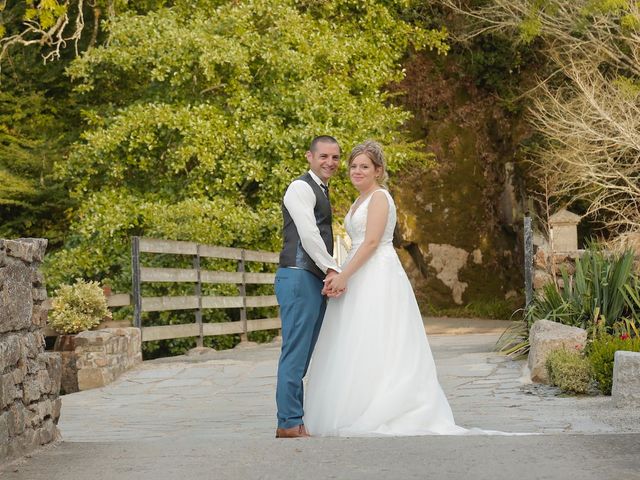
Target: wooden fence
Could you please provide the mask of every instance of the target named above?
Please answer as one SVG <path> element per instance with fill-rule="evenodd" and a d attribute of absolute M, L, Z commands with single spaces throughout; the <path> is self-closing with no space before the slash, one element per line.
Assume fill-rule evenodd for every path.
<path fill-rule="evenodd" d="M 197 244 L 193 242 L 174 241 L 148 238 L 132 237 L 132 255 L 134 326 L 141 328 L 143 341 L 147 341 L 189 337 L 198 337 L 198 346 L 202 346 L 204 336 L 231 334 L 240 334 L 242 341 L 247 341 L 247 332 L 281 328 L 280 317 L 247 320 L 247 308 L 270 307 L 278 305 L 275 295 L 251 296 L 246 295 L 246 286 L 250 284 L 273 284 L 276 273 L 254 273 L 245 271 L 246 262 L 256 262 L 277 264 L 279 260 L 277 253 Z M 174 325 L 152 326 L 143 326 L 143 312 L 178 310 L 195 310 L 195 323 Z M 141 285 L 146 282 L 185 282 L 194 284 L 193 295 L 181 296 L 142 297 Z M 192 256 L 192 268 L 154 268 L 141 266 L 141 257 L 142 253 Z M 203 309 L 228 309 L 237 307 L 240 311 L 240 321 L 215 323 L 202 323 L 202 313 Z M 236 272 L 202 270 L 200 266 L 202 258 L 226 259 L 236 261 L 237 268 Z M 208 296 L 202 294 L 202 284 L 235 284 L 238 288 L 238 295 L 230 296 Z"/>

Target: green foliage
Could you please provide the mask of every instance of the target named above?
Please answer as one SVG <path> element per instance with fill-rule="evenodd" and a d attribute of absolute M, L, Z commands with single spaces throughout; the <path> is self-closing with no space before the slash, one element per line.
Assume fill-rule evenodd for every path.
<path fill-rule="evenodd" d="M 615 322 L 635 314 L 629 306 L 629 286 L 635 285 L 636 281 L 632 270 L 634 255 L 632 251 L 627 251 L 621 254 L 608 254 L 596 245 L 591 245 L 582 257 L 576 259 L 575 274 L 570 276 L 565 269 L 562 271 L 563 289 L 551 283 L 544 286 L 541 293 L 535 298 L 527 312 L 526 317 L 530 326 L 536 319 L 545 319 L 594 331 L 598 323 L 602 323 L 603 328 L 610 330 Z"/>
<path fill-rule="evenodd" d="M 72 334 L 91 329 L 99 324 L 103 319 L 112 317 L 107 307 L 106 299 L 101 288 L 97 282 L 86 282 L 79 277 L 74 285 L 63 285 L 56 291 L 49 317 L 49 325 L 59 333 Z"/>
<path fill-rule="evenodd" d="M 636 352 L 640 352 L 640 338 L 635 338 L 621 337 L 609 335 L 602 335 L 601 337 L 594 339 L 588 347 L 587 351 L 587 355 L 593 369 L 594 377 L 598 383 L 598 387 L 603 394 L 610 395 L 611 393 L 615 352 L 620 350 Z"/>
<path fill-rule="evenodd" d="M 592 379 L 592 366 L 588 359 L 580 351 L 561 348 L 549 353 L 546 362 L 546 366 L 549 377 L 552 384 L 558 386 L 562 391 L 577 393 L 587 393 Z"/>
<path fill-rule="evenodd" d="M 0 69 L 0 190 L 0 237 L 46 237 L 53 248 L 61 244 L 65 228 L 64 212 L 70 205 L 68 194 L 61 183 L 53 178 L 53 163 L 64 156 L 68 144 L 78 136 L 77 119 L 73 112 L 73 101 L 68 99 L 69 89 L 62 77 L 62 65 L 43 66 L 36 50 L 21 49 L 13 55 L 13 63 Z"/>
<path fill-rule="evenodd" d="M 71 195 L 77 204 L 65 249 L 49 258 L 47 268 L 51 284 L 79 275 L 89 278 L 110 277 L 116 290 L 129 287 L 129 240 L 132 234 L 272 250 L 279 248 L 280 215 L 279 204 L 286 185 L 307 168 L 304 153 L 313 135 L 330 133 L 340 140 L 344 151 L 365 138 L 374 137 L 386 145 L 391 171 L 423 158 L 400 132 L 409 115 L 391 102 L 383 87 L 403 77 L 399 63 L 414 38 L 416 48 L 426 45 L 444 50 L 442 31 L 424 31 L 399 18 L 405 2 L 347 1 L 318 2 L 270 1 L 222 2 L 201 0 L 195 10 L 187 0 L 145 15 L 126 14 L 109 21 L 110 44 L 90 50 L 67 70 L 90 105 L 84 112 L 90 126 L 67 160 L 58 164 L 59 179 L 72 184 Z M 345 210 L 352 195 L 345 174 L 332 181 L 337 212 Z"/>

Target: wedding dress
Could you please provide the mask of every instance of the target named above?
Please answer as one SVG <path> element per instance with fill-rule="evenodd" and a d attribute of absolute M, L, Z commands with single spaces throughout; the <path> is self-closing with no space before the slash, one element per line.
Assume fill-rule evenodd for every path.
<path fill-rule="evenodd" d="M 394 436 L 440 434 L 465 434 L 471 431 L 456 425 L 450 406 L 438 381 L 434 361 L 413 290 L 392 243 L 393 232 L 396 224 L 396 210 L 391 194 L 382 189 L 389 202 L 389 213 L 383 236 L 377 250 L 349 280 L 346 293 L 340 297 L 330 299 L 309 369 L 306 391 L 304 423 L 312 436 L 369 436 L 390 435 Z M 345 227 L 352 240 L 352 247 L 346 261 L 350 260 L 364 239 L 368 207 L 372 194 L 353 212 L 349 212 L 345 219 Z"/>

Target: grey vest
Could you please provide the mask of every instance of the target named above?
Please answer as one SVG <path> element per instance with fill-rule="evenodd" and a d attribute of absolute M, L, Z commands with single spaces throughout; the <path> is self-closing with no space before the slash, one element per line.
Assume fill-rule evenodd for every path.
<path fill-rule="evenodd" d="M 282 210 L 284 223 L 283 228 L 283 248 L 280 254 L 279 267 L 298 267 L 309 271 L 318 277 L 324 280 L 325 275 L 303 248 L 301 243 L 299 234 L 290 214 L 283 203 Z M 330 255 L 333 254 L 332 216 L 331 207 L 329 200 L 321 188 L 314 180 L 308 171 L 297 179 L 307 182 L 311 187 L 316 197 L 316 203 L 314 209 L 314 214 L 321 237 Z"/>

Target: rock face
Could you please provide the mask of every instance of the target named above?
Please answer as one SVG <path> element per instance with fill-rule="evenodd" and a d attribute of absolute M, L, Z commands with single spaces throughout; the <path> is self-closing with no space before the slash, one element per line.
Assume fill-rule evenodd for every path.
<path fill-rule="evenodd" d="M 619 407 L 640 407 L 640 352 L 620 351 L 616 351 L 614 359 L 614 363 L 612 393 L 612 399 L 615 405 Z"/>
<path fill-rule="evenodd" d="M 425 143 L 427 152 L 433 155 L 433 168 L 414 168 L 396 173 L 392 180 L 392 190 L 398 209 L 398 225 L 394 242 L 423 309 L 428 305 L 444 308 L 464 304 L 505 299 L 509 292 L 523 289 L 522 212 L 517 188 L 519 171 L 515 154 L 519 142 L 526 134 L 522 121 L 506 113 L 495 101 L 495 97 L 481 90 L 464 74 L 453 56 L 443 58 L 428 52 L 420 52 L 410 56 L 405 65 L 408 74 L 399 87 L 403 105 L 415 115 L 408 123 L 414 139 Z M 520 304 L 518 299 L 513 299 L 514 311 Z"/>
<path fill-rule="evenodd" d="M 38 270 L 46 249 L 47 241 L 42 239 L 0 240 L 0 465 L 24 455 L 38 447 L 53 441 L 59 437 L 57 425 L 61 406 L 59 395 L 61 374 L 61 360 L 59 354 L 44 352 L 44 339 L 41 329 L 46 325 L 47 311 L 44 301 L 47 297 L 42 274 Z"/>
<path fill-rule="evenodd" d="M 95 331 L 84 331 L 75 336 L 75 352 L 77 372 L 77 386 L 80 391 L 103 386 L 113 381 L 123 372 L 131 368 L 142 361 L 141 344 L 141 333 L 139 328 L 108 328 Z"/>
<path fill-rule="evenodd" d="M 545 362 L 550 352 L 556 349 L 564 347 L 569 350 L 577 350 L 582 351 L 585 346 L 587 338 L 587 334 L 586 330 L 576 327 L 563 325 L 559 323 L 546 320 L 538 320 L 532 326 L 530 332 L 530 348 L 528 360 L 528 366 L 530 370 L 532 381 L 540 383 L 549 383 Z"/>

